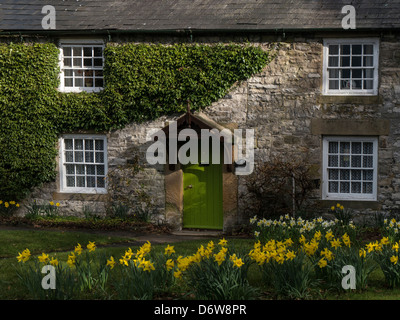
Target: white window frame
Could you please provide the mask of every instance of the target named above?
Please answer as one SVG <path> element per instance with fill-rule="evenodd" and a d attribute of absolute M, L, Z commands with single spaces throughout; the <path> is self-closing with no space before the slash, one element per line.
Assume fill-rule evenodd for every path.
<path fill-rule="evenodd" d="M 379 38 L 359 38 L 343 39 L 333 38 L 331 39 L 324 39 L 323 52 L 323 84 L 322 93 L 325 95 L 337 95 L 341 96 L 346 95 L 378 95 L 379 63 Z M 340 44 L 369 45 L 373 45 L 373 66 L 374 72 L 373 85 L 373 89 L 360 89 L 358 90 L 354 89 L 350 90 L 342 89 L 329 89 L 329 82 L 328 61 L 329 45 L 342 45 Z M 361 69 L 365 67 L 356 67 L 354 68 Z M 338 69 L 344 69 L 339 66 Z"/>
<path fill-rule="evenodd" d="M 342 136 L 324 136 L 323 139 L 323 161 L 322 169 L 323 167 L 322 199 L 325 200 L 350 200 L 373 201 L 377 201 L 377 197 L 378 159 L 378 137 Z M 372 167 L 373 171 L 372 190 L 372 193 L 367 194 L 365 193 L 351 193 L 351 186 L 350 189 L 350 193 L 329 193 L 328 161 L 329 141 L 350 142 L 373 142 L 373 163 Z M 350 169 L 350 180 L 351 178 L 351 172 L 352 168 L 350 163 L 350 167 L 346 167 L 342 169 Z M 339 170 L 342 167 L 338 166 Z"/>
<path fill-rule="evenodd" d="M 105 46 L 104 41 L 97 39 L 63 39 L 65 40 L 60 40 L 59 45 L 59 60 L 60 76 L 60 80 L 59 91 L 64 92 L 100 92 L 104 87 L 104 75 L 103 78 L 103 87 L 66 87 L 64 83 L 64 66 L 63 51 L 63 47 L 69 46 L 72 47 L 97 46 L 101 46 L 103 50 L 103 59 L 101 68 L 87 68 L 87 70 L 104 70 L 104 50 Z M 86 69 L 82 64 L 82 67 L 75 69 Z"/>
<path fill-rule="evenodd" d="M 65 148 L 64 141 L 66 139 L 92 139 L 103 140 L 104 156 L 104 163 L 102 163 L 104 166 L 104 176 L 107 177 L 108 170 L 107 143 L 107 138 L 105 135 L 93 134 L 67 134 L 59 137 L 59 162 L 60 184 L 60 193 L 76 193 L 103 194 L 107 193 L 107 179 L 105 179 L 104 184 L 104 188 L 75 187 L 67 187 L 66 168 Z M 87 164 L 89 163 L 82 162 L 82 164 Z M 94 162 L 89 164 L 95 164 Z M 95 179 L 98 177 L 95 175 Z M 86 165 L 85 167 L 85 172 L 86 170 Z M 85 173 L 85 178 L 86 176 L 86 171 Z"/>

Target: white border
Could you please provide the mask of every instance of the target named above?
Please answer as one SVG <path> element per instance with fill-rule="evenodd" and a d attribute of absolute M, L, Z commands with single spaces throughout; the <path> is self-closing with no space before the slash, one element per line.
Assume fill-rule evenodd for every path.
<path fill-rule="evenodd" d="M 368 95 L 378 95 L 379 75 L 379 38 L 329 38 L 323 40 L 323 75 L 322 94 L 325 95 L 347 96 Z M 329 90 L 328 81 L 328 46 L 332 44 L 334 45 L 347 44 L 369 44 L 373 45 L 374 65 L 374 74 L 373 89 L 371 90 L 366 89 L 360 90 Z"/>
<path fill-rule="evenodd" d="M 378 174 L 378 137 L 373 136 L 369 137 L 341 136 L 323 136 L 323 155 L 322 168 L 323 172 L 322 191 L 322 200 L 348 200 L 377 201 L 377 190 L 378 180 L 377 182 Z M 356 141 L 365 142 L 373 142 L 373 171 L 374 169 L 373 178 L 373 190 L 372 194 L 359 194 L 329 193 L 328 190 L 328 143 L 331 141 L 347 141 L 352 142 Z"/>
<path fill-rule="evenodd" d="M 104 163 L 105 177 L 107 177 L 108 171 L 108 160 L 107 153 L 108 155 L 107 143 L 107 139 L 106 135 L 98 134 L 66 134 L 59 137 L 59 163 L 60 185 L 60 193 L 73 193 L 96 194 L 107 194 L 107 178 L 105 181 L 105 188 L 86 188 L 68 187 L 66 186 L 65 169 L 65 160 L 64 143 L 64 139 L 72 138 L 75 139 L 102 139 L 104 142 Z"/>
<path fill-rule="evenodd" d="M 58 90 L 61 92 L 69 93 L 72 92 L 101 92 L 104 88 L 104 76 L 103 79 L 103 87 L 87 88 L 89 87 L 64 87 L 64 76 L 63 53 L 63 46 L 69 46 L 67 45 L 76 46 L 80 46 L 91 45 L 102 46 L 103 50 L 103 71 L 104 69 L 104 52 L 105 44 L 103 40 L 97 39 L 63 39 L 59 41 L 59 63 L 60 75 L 59 73 L 60 84 Z"/>

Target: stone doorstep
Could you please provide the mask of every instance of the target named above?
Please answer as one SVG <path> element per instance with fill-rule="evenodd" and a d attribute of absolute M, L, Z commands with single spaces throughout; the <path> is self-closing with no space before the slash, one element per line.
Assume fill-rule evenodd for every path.
<path fill-rule="evenodd" d="M 223 232 L 218 230 L 179 230 L 181 231 L 176 231 L 170 233 L 173 235 L 178 236 L 182 236 L 201 237 L 219 237 L 223 235 Z"/>

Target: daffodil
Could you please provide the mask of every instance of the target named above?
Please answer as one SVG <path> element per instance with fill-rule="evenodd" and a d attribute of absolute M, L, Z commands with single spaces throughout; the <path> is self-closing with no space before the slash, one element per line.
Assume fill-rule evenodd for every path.
<path fill-rule="evenodd" d="M 227 244 L 227 240 L 224 238 L 220 240 L 218 244 L 222 246 L 226 246 Z"/>
<path fill-rule="evenodd" d="M 52 257 L 50 261 L 50 264 L 53 266 L 58 266 L 59 263 L 57 259 Z"/>
<path fill-rule="evenodd" d="M 341 247 L 341 243 L 340 239 L 332 239 L 334 240 L 330 241 L 331 246 L 336 249 L 340 247 Z"/>
<path fill-rule="evenodd" d="M 361 248 L 359 251 L 359 255 L 360 259 L 361 257 L 365 258 L 366 257 L 366 253 L 365 249 Z"/>
<path fill-rule="evenodd" d="M 394 254 L 390 259 L 390 260 L 395 266 L 397 264 L 398 260 L 398 256 L 394 256 Z"/>
<path fill-rule="evenodd" d="M 95 242 L 93 242 L 89 241 L 89 245 L 88 243 L 87 247 L 89 250 L 89 252 L 95 251 L 96 247 Z"/>
<path fill-rule="evenodd" d="M 239 259 L 235 259 L 233 262 L 233 266 L 240 268 L 244 263 L 240 257 Z"/>
<path fill-rule="evenodd" d="M 323 258 L 319 260 L 318 265 L 320 268 L 323 268 L 327 266 L 327 261 Z"/>
<path fill-rule="evenodd" d="M 110 266 L 111 269 L 113 269 L 116 263 L 113 256 L 111 256 L 109 260 L 107 260 L 106 266 Z"/>
<path fill-rule="evenodd" d="M 29 249 L 25 249 L 22 253 L 19 253 L 18 257 L 17 255 L 18 262 L 22 262 L 24 263 L 29 260 L 29 259 L 31 255 L 30 251 Z"/>
<path fill-rule="evenodd" d="M 41 256 L 38 256 L 38 258 L 39 262 L 46 263 L 49 259 L 49 255 L 44 253 L 43 252 Z"/>
<path fill-rule="evenodd" d="M 182 277 L 182 272 L 179 270 L 178 270 L 174 272 L 174 277 L 178 279 Z"/>
<path fill-rule="evenodd" d="M 167 247 L 165 249 L 165 255 L 172 255 L 170 254 L 175 253 L 174 246 L 167 245 Z"/>
<path fill-rule="evenodd" d="M 286 254 L 286 260 L 293 260 L 296 256 L 294 252 L 295 251 L 291 251 L 289 250 Z"/>
<path fill-rule="evenodd" d="M 383 237 L 380 242 L 381 245 L 385 245 L 389 243 L 389 241 L 388 237 Z"/>
<path fill-rule="evenodd" d="M 78 243 L 77 247 L 76 245 L 75 247 L 75 251 L 79 256 L 82 252 L 82 248 L 80 244 Z"/>
<path fill-rule="evenodd" d="M 174 267 L 174 261 L 172 259 L 168 259 L 166 262 L 166 267 L 167 271 L 169 271 L 173 269 Z"/>

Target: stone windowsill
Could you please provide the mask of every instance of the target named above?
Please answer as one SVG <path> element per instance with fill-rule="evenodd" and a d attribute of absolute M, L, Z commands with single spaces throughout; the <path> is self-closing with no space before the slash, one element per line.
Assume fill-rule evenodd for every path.
<path fill-rule="evenodd" d="M 107 197 L 107 194 L 94 194 L 74 193 L 68 193 L 56 192 L 54 193 L 53 194 L 53 200 L 62 200 L 83 201 L 98 201 L 102 202 L 106 201 Z"/>
<path fill-rule="evenodd" d="M 380 100 L 382 100 L 380 96 L 376 95 L 355 96 L 349 95 L 320 95 L 317 99 L 317 103 L 322 104 L 361 104 L 365 105 L 372 104 L 377 104 L 383 102 Z"/>
<path fill-rule="evenodd" d="M 320 200 L 319 199 L 318 204 L 321 208 L 332 208 L 330 207 L 335 206 L 338 202 L 346 208 L 353 209 L 365 209 L 380 210 L 381 208 L 381 204 L 377 201 L 372 201 L 350 200 Z"/>

